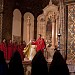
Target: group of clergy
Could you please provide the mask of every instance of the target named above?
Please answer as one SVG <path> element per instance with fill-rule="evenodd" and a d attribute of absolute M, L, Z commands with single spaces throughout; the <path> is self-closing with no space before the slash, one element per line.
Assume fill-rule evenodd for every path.
<path fill-rule="evenodd" d="M 23 49 L 24 49 L 26 45 L 25 40 L 22 44 L 21 42 L 18 43 L 15 41 L 12 42 L 12 40 L 9 40 L 6 44 L 6 39 L 2 39 L 4 40 L 0 43 L 0 50 L 4 52 L 4 57 L 6 60 L 10 60 L 13 54 L 16 50 L 20 53 L 22 61 L 24 57 L 23 53 Z"/>
<path fill-rule="evenodd" d="M 18 43 L 15 41 L 11 42 L 13 41 L 11 40 L 10 39 L 8 43 L 6 43 L 6 39 L 2 39 L 4 40 L 0 43 L 0 50 L 4 52 L 4 56 L 6 60 L 10 60 L 10 59 L 15 51 L 17 50 L 20 54 L 21 55 L 21 59 L 24 60 L 25 55 L 24 55 L 23 51 L 25 47 L 28 47 L 25 42 L 25 40 L 23 43 L 19 42 Z M 40 34 L 39 35 L 39 36 L 37 40 L 36 41 L 32 41 L 31 43 L 32 45 L 36 45 L 36 54 L 40 49 L 43 53 L 44 51 L 45 46 L 46 47 L 44 39 L 42 38 Z M 27 50 L 31 50 L 32 49 L 29 49 Z M 32 51 L 30 52 L 34 53 Z M 30 57 L 31 57 L 31 56 L 30 55 Z"/>
<path fill-rule="evenodd" d="M 41 36 L 41 34 L 39 34 L 39 36 L 37 40 L 35 41 L 34 39 L 29 42 L 24 49 L 24 51 L 23 51 L 25 55 L 25 59 L 23 60 L 32 60 L 36 53 L 41 50 L 43 54 L 44 52 L 45 47 L 46 49 L 46 45 L 44 40 Z"/>

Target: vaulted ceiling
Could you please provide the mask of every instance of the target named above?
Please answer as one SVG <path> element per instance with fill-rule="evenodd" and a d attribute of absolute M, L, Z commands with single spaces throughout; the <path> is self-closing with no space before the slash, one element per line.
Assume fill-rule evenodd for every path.
<path fill-rule="evenodd" d="M 9 2 L 10 7 L 13 6 L 14 9 L 17 8 L 22 12 L 20 13 L 31 12 L 33 14 L 35 15 L 33 16 L 37 16 L 42 13 L 42 9 L 46 7 L 49 3 L 50 0 L 5 0 L 5 2 L 6 6 L 4 7 L 6 7 Z M 52 3 L 56 5 L 60 4 L 59 3 L 59 0 L 52 0 Z M 13 4 L 14 5 L 12 5 L 12 4 Z"/>
<path fill-rule="evenodd" d="M 23 13 L 27 12 L 31 12 L 34 16 L 37 16 L 43 12 L 42 9 L 46 7 L 49 3 L 50 0 L 4 0 L 4 4 L 5 10 L 10 9 L 11 10 L 13 10 L 17 8 L 21 11 L 21 13 L 25 14 Z M 52 3 L 56 5 L 59 5 L 59 2 L 62 1 L 66 2 L 69 1 L 75 1 L 73 0 L 52 0 Z"/>
<path fill-rule="evenodd" d="M 16 6 L 20 8 L 20 11 L 21 9 L 24 13 L 28 11 L 34 14 L 35 13 L 37 13 L 37 15 L 41 13 L 42 13 L 42 9 L 47 6 L 50 0 L 16 0 Z M 60 0 L 52 0 L 53 4 L 58 5 L 59 1 Z"/>

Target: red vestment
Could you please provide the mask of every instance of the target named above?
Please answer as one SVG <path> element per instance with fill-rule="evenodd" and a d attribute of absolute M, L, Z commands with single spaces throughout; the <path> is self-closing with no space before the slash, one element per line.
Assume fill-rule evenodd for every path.
<path fill-rule="evenodd" d="M 44 51 L 45 46 L 46 48 L 45 42 L 43 38 L 40 38 L 36 40 L 35 44 L 37 45 L 36 51 L 37 53 L 40 49 L 43 53 Z"/>
<path fill-rule="evenodd" d="M 0 44 L 0 51 L 1 49 L 1 42 Z"/>
<path fill-rule="evenodd" d="M 22 49 L 23 51 L 26 46 L 25 44 L 22 44 Z"/>
<path fill-rule="evenodd" d="M 1 48 L 1 52 L 2 50 L 4 54 L 4 57 L 7 61 L 7 48 L 6 43 L 2 42 L 0 46 L 1 46 L 0 50 Z"/>
<path fill-rule="evenodd" d="M 22 61 L 24 59 L 23 52 L 24 49 L 23 49 L 22 45 L 18 45 L 18 52 L 20 53 Z"/>
<path fill-rule="evenodd" d="M 22 44 L 22 52 L 26 46 L 26 44 Z M 25 56 L 23 53 L 23 60 Z"/>
<path fill-rule="evenodd" d="M 13 44 L 12 43 L 8 43 L 8 50 L 7 48 L 8 52 L 7 54 L 8 58 L 7 58 L 9 61 L 12 55 L 13 48 Z"/>
<path fill-rule="evenodd" d="M 17 44 L 14 43 L 13 46 L 13 53 L 18 50 L 18 48 Z"/>

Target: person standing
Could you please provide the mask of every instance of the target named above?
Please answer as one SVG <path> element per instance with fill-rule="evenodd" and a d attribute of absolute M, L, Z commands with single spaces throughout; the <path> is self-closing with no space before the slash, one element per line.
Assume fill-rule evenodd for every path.
<path fill-rule="evenodd" d="M 1 48 L 0 48 L 2 52 L 3 50 L 4 56 L 4 57 L 7 61 L 7 48 L 6 43 L 6 39 L 3 39 L 2 43 L 1 44 Z"/>
<path fill-rule="evenodd" d="M 18 50 L 18 46 L 16 41 L 13 41 L 13 53 Z"/>
<path fill-rule="evenodd" d="M 41 35 L 42 34 L 39 34 L 39 38 L 35 41 L 36 46 L 37 44 L 36 51 L 37 53 L 40 49 L 43 53 L 44 51 L 44 50 L 46 47 L 45 41 L 44 40 Z"/>
<path fill-rule="evenodd" d="M 9 61 L 12 55 L 13 49 L 13 47 L 12 40 L 9 40 L 7 48 L 8 51 L 7 56 L 8 56 L 7 58 Z"/>
<path fill-rule="evenodd" d="M 23 41 L 22 45 L 23 51 L 26 46 L 26 43 L 27 42 Z"/>
<path fill-rule="evenodd" d="M 46 61 L 44 56 L 41 50 L 39 50 L 34 57 L 31 63 L 32 64 L 31 67 L 32 67 L 31 70 L 31 75 L 48 75 L 48 70 L 47 61 Z"/>
<path fill-rule="evenodd" d="M 8 75 L 24 75 L 24 70 L 22 62 L 21 57 L 18 51 L 15 51 L 13 55 L 10 60 L 9 64 Z"/>
<path fill-rule="evenodd" d="M 55 53 L 54 53 L 52 62 L 50 63 L 49 70 L 49 74 L 47 75 L 70 75 L 69 71 L 68 66 L 65 60 L 61 54 L 59 50 L 55 50 Z"/>
<path fill-rule="evenodd" d="M 18 47 L 18 51 L 20 54 L 22 61 L 24 59 L 23 52 L 23 48 L 21 42 L 19 42 Z"/>
<path fill-rule="evenodd" d="M 3 51 L 0 50 L 0 75 L 8 75 L 8 64 L 6 62 L 6 60 L 5 60 Z"/>

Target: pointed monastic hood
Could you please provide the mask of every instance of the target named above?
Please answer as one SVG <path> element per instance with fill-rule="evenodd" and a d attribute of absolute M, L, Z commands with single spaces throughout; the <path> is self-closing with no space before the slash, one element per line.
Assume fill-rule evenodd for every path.
<path fill-rule="evenodd" d="M 3 51 L 0 50 L 0 75 L 8 75 L 8 66 L 4 58 L 4 54 Z"/>
<path fill-rule="evenodd" d="M 49 75 L 69 75 L 69 70 L 67 66 L 66 62 L 63 57 L 59 51 L 55 51 L 52 62 L 51 63 L 49 69 Z"/>
<path fill-rule="evenodd" d="M 24 75 L 24 71 L 22 63 L 21 57 L 18 51 L 16 51 L 13 55 L 9 63 L 9 75 Z"/>
<path fill-rule="evenodd" d="M 3 51 L 0 50 L 0 63 L 5 63 L 4 55 Z"/>
<path fill-rule="evenodd" d="M 32 64 L 31 75 L 48 75 L 48 72 L 47 63 L 41 50 L 37 52 L 32 61 Z"/>

